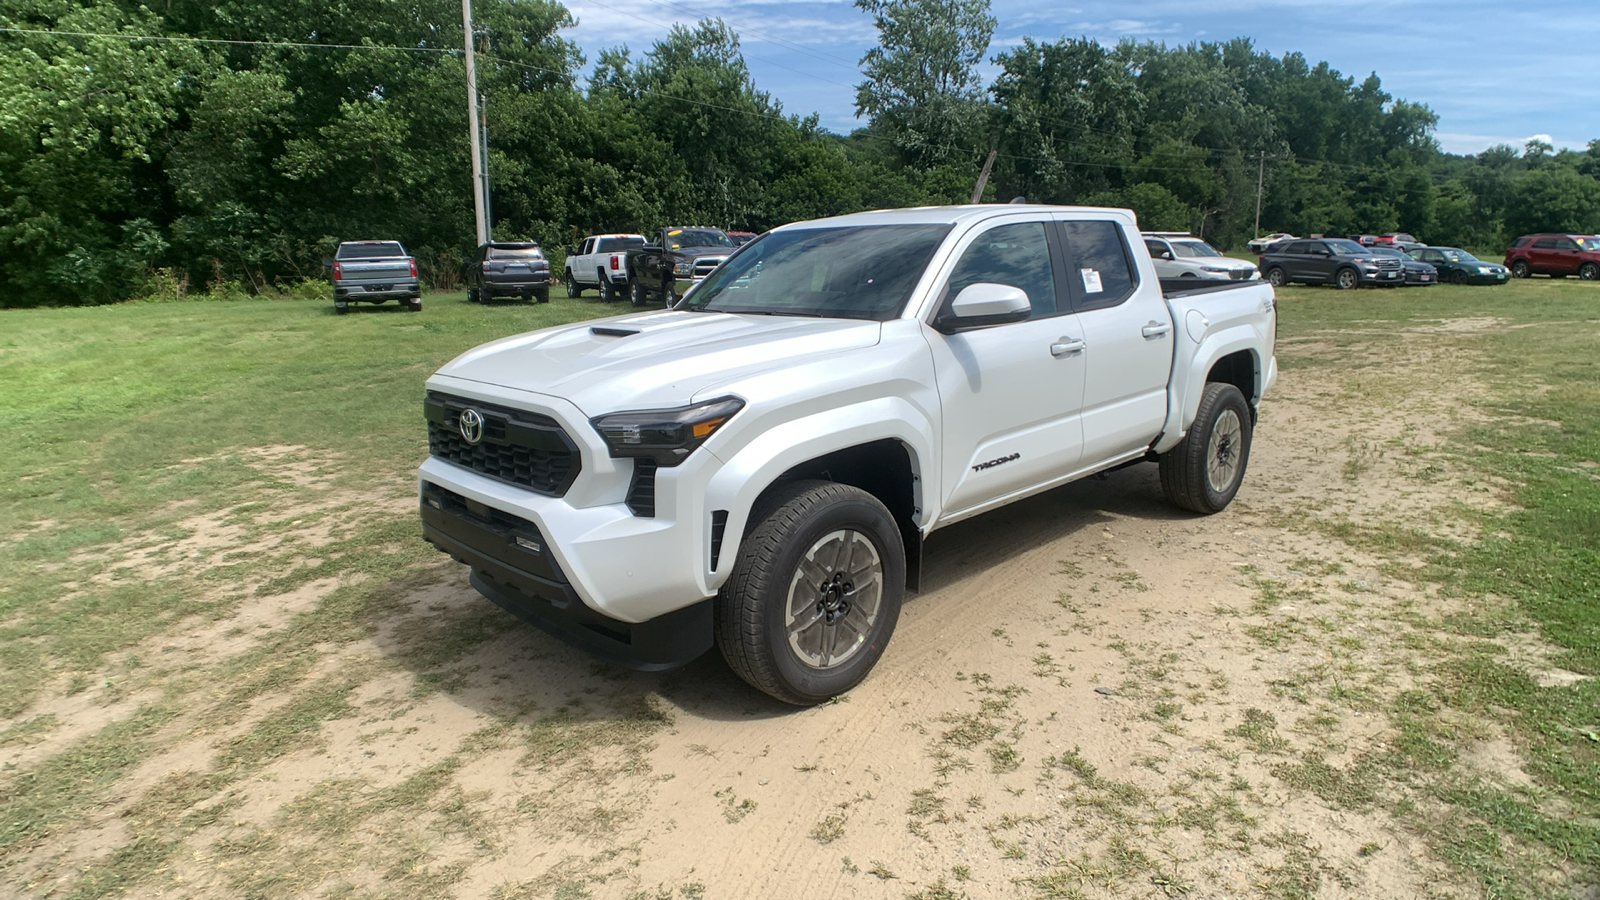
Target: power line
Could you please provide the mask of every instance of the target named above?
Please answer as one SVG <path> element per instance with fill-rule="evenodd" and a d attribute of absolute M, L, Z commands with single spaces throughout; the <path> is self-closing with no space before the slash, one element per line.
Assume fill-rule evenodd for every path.
<path fill-rule="evenodd" d="M 63 37 L 109 38 L 133 41 L 142 41 L 296 48 L 307 49 L 373 50 L 379 51 L 460 55 L 463 51 L 450 48 L 410 47 L 369 44 L 337 44 L 285 41 L 267 41 L 160 35 L 140 35 L 117 32 L 86 32 L 17 28 L 0 25 L 0 33 L 24 34 Z"/>

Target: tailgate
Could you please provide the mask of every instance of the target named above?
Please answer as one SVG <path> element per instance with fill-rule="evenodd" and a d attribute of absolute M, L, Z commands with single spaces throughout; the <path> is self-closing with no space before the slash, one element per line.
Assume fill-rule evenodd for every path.
<path fill-rule="evenodd" d="M 345 282 L 356 281 L 360 282 L 405 280 L 411 278 L 411 263 L 408 257 L 368 260 L 339 261 L 342 274 L 340 280 Z"/>

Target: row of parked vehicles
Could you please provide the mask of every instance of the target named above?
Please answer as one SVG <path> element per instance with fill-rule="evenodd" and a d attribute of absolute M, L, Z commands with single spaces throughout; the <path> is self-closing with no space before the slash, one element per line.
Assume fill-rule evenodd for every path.
<path fill-rule="evenodd" d="M 1345 290 L 1366 286 L 1424 286 L 1440 283 L 1488 285 L 1539 274 L 1600 281 L 1600 236 L 1570 234 L 1534 234 L 1518 237 L 1507 249 L 1503 264 L 1485 261 L 1460 248 L 1427 245 L 1408 233 L 1358 234 L 1345 239 L 1275 233 L 1249 242 L 1249 250 L 1260 255 L 1259 263 L 1228 257 L 1196 236 L 1177 232 L 1142 232 L 1144 242 L 1161 279 L 1212 281 L 1266 280 L 1274 284 L 1331 284 Z M 672 305 L 737 249 L 757 235 L 703 226 L 667 226 L 648 237 L 637 233 L 598 234 L 567 248 L 561 279 L 570 298 L 594 289 L 605 302 L 627 297 L 633 306 Z M 351 303 L 399 301 L 412 312 L 421 310 L 421 289 L 416 262 L 396 241 L 355 241 L 342 243 L 330 265 L 336 312 L 343 314 Z M 493 241 L 462 261 L 468 301 L 477 303 L 503 297 L 548 303 L 553 273 L 540 245 L 532 241 Z"/>

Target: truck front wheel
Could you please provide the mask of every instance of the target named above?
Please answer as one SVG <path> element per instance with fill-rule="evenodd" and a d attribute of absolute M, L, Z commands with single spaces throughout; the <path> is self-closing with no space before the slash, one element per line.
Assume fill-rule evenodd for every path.
<path fill-rule="evenodd" d="M 846 692 L 863 681 L 883 653 L 897 622 L 905 585 L 905 550 L 894 518 L 877 498 L 855 487 L 830 482 L 806 481 L 783 485 L 768 494 L 754 510 L 732 574 L 714 603 L 716 640 L 730 667 L 749 684 L 781 701 L 797 705 L 814 705 Z"/>
<path fill-rule="evenodd" d="M 1184 439 L 1160 458 L 1159 466 L 1162 489 L 1169 501 L 1185 509 L 1202 514 L 1213 514 L 1225 508 L 1236 495 L 1245 474 L 1252 437 L 1250 409 L 1242 393 L 1234 385 L 1218 382 L 1207 383 L 1194 423 Z"/>
<path fill-rule="evenodd" d="M 637 280 L 631 280 L 629 290 L 631 305 L 635 307 L 641 307 L 645 306 L 648 300 L 645 289 L 641 283 Z"/>

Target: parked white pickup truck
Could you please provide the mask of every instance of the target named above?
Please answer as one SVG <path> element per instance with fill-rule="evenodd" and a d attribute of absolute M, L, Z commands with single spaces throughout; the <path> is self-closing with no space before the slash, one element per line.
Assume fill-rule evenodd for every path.
<path fill-rule="evenodd" d="M 627 251 L 643 247 L 646 241 L 642 234 L 607 234 L 587 237 L 579 246 L 566 248 L 567 258 L 564 267 L 564 283 L 569 297 L 578 298 L 586 287 L 598 288 L 602 300 L 609 302 L 620 298 L 628 283 L 626 261 Z"/>
<path fill-rule="evenodd" d="M 574 644 L 635 668 L 660 669 L 684 663 L 717 644 L 737 674 L 771 696 L 794 704 L 817 704 L 857 685 L 884 653 L 907 589 L 916 589 L 924 537 L 942 527 L 1093 473 L 1146 461 L 1157 461 L 1166 497 L 1186 510 L 1213 514 L 1230 504 L 1244 476 L 1259 399 L 1275 383 L 1275 304 L 1271 286 L 1261 281 L 1218 282 L 1165 295 L 1130 211 L 1011 204 L 871 212 L 783 226 L 742 247 L 673 308 L 523 333 L 467 351 L 429 379 L 424 405 L 431 455 L 418 470 L 425 539 L 472 568 L 471 581 L 487 598 Z"/>

